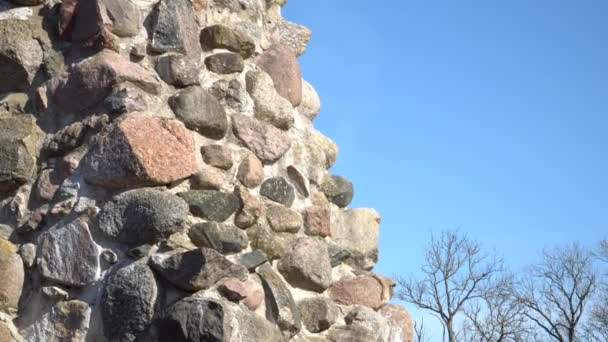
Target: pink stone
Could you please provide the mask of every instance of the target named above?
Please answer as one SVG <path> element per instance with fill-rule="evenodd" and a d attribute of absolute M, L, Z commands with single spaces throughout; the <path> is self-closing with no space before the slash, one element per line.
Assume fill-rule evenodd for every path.
<path fill-rule="evenodd" d="M 248 295 L 248 289 L 245 283 L 240 280 L 236 278 L 229 278 L 224 280 L 222 284 L 218 286 L 218 291 L 225 297 L 231 301 L 237 302 L 247 297 Z"/>
<path fill-rule="evenodd" d="M 196 172 L 196 166 L 193 141 L 191 134 L 180 121 L 169 119 L 145 116 L 141 114 L 132 114 L 126 116 L 114 125 L 110 133 L 103 137 L 87 158 L 88 168 L 85 173 L 87 181 L 98 185 L 117 188 L 162 185 L 168 184 L 181 179 L 187 178 Z"/>
<path fill-rule="evenodd" d="M 263 166 L 259 159 L 252 154 L 248 153 L 241 163 L 238 170 L 237 174 L 237 178 L 241 183 L 247 187 L 252 188 L 256 187 L 261 184 L 264 178 L 264 173 Z"/>
<path fill-rule="evenodd" d="M 414 334 L 414 326 L 413 321 L 408 311 L 403 306 L 394 304 L 387 304 L 378 311 L 382 316 L 386 318 L 389 324 L 389 341 L 400 342 L 412 342 Z"/>
<path fill-rule="evenodd" d="M 374 309 L 378 309 L 384 305 L 390 300 L 393 283 L 387 279 L 371 273 L 367 273 L 351 278 L 345 277 L 332 285 L 329 290 L 329 294 L 330 298 L 339 304 L 346 305 L 363 305 Z"/>
<path fill-rule="evenodd" d="M 295 108 L 302 102 L 302 80 L 300 67 L 296 55 L 286 46 L 280 43 L 273 45 L 260 56 L 256 64 L 263 70 L 270 75 L 273 80 L 275 88 L 280 95 L 289 100 Z"/>
<path fill-rule="evenodd" d="M 304 209 L 304 218 L 305 222 L 306 234 L 313 236 L 317 236 L 326 237 L 331 236 L 331 210 L 329 207 L 321 206 L 315 206 Z"/>
<path fill-rule="evenodd" d="M 233 130 L 238 139 L 248 148 L 265 164 L 269 164 L 273 163 L 282 157 L 291 148 L 291 143 L 289 138 L 286 133 L 271 125 L 253 118 L 241 114 L 233 115 Z"/>

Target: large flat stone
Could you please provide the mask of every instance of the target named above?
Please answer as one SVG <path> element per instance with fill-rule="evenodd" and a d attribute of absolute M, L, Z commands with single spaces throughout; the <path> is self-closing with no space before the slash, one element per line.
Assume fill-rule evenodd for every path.
<path fill-rule="evenodd" d="M 163 277 L 180 289 L 193 292 L 210 288 L 224 278 L 237 278 L 242 280 L 246 279 L 248 272 L 246 268 L 240 265 L 234 264 L 227 259 L 218 252 L 212 249 L 205 247 L 189 251 L 175 253 L 169 256 L 157 255 L 153 256 L 150 260 L 151 266 Z"/>
<path fill-rule="evenodd" d="M 272 164 L 283 156 L 291 147 L 291 143 L 288 137 L 284 132 L 269 124 L 241 114 L 233 115 L 233 129 L 234 133 L 245 146 L 249 149 L 265 164 Z"/>
<path fill-rule="evenodd" d="M 152 321 L 158 291 L 153 272 L 145 263 L 136 262 L 116 270 L 107 278 L 102 297 L 101 308 L 105 337 L 111 341 L 126 342 L 133 342 L 148 329 Z"/>
<path fill-rule="evenodd" d="M 102 136 L 86 157 L 85 177 L 88 182 L 97 185 L 112 188 L 130 188 L 160 185 L 165 185 L 189 177 L 196 172 L 193 139 L 191 134 L 180 121 L 148 116 L 140 114 L 131 114 L 123 117 L 113 125 L 109 133 Z"/>
<path fill-rule="evenodd" d="M 99 267 L 98 248 L 92 238 L 87 224 L 79 219 L 69 224 L 52 229 L 46 232 L 41 236 L 38 251 L 38 266 L 42 274 L 46 279 L 60 283 L 64 285 L 76 287 L 83 287 L 95 281 L 98 276 Z"/>
<path fill-rule="evenodd" d="M 137 189 L 120 194 L 111 201 L 105 204 L 98 216 L 98 228 L 108 236 L 126 244 L 133 246 L 144 244 L 152 244 L 167 238 L 172 234 L 180 230 L 188 215 L 188 206 L 184 200 L 177 196 L 170 193 L 155 189 Z"/>
<path fill-rule="evenodd" d="M 332 242 L 339 248 L 348 252 L 350 256 L 344 261 L 348 264 L 356 268 L 368 270 L 372 268 L 376 264 L 378 256 L 378 252 L 380 216 L 374 209 L 350 209 L 344 210 L 332 211 L 331 222 L 331 230 Z"/>

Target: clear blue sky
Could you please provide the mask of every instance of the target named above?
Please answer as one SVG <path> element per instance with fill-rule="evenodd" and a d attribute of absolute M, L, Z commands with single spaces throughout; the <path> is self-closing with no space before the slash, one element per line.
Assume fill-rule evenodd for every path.
<path fill-rule="evenodd" d="M 382 216 L 379 272 L 390 275 L 416 272 L 422 260 L 423 249 L 433 231 L 458 227 L 490 249 L 495 248 L 514 269 L 538 260 L 538 252 L 544 247 L 575 240 L 592 245 L 608 234 L 608 0 L 417 1 L 397 0 L 370 1 L 322 0 L 290 0 L 283 10 L 284 17 L 313 29 L 313 37 L 305 55 L 300 58 L 304 77 L 314 85 L 321 97 L 323 107 L 315 125 L 340 145 L 340 154 L 332 172 L 348 176 L 355 184 L 354 207 L 376 207 Z"/>

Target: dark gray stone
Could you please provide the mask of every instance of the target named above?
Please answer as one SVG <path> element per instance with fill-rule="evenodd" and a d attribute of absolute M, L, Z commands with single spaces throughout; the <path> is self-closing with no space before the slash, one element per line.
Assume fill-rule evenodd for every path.
<path fill-rule="evenodd" d="M 240 208 L 240 202 L 237 196 L 231 193 L 225 193 L 220 191 L 208 190 L 192 190 L 177 194 L 181 197 L 188 203 L 191 213 L 195 215 L 212 221 L 221 222 L 225 221 Z"/>
<path fill-rule="evenodd" d="M 229 335 L 225 330 L 225 317 L 224 310 L 221 304 L 215 301 L 192 297 L 188 297 L 175 303 L 169 308 L 167 314 L 158 322 L 159 341 L 192 342 L 221 342 L 226 341 L 225 336 Z"/>
<path fill-rule="evenodd" d="M 338 320 L 339 310 L 335 303 L 326 297 L 312 297 L 301 300 L 297 304 L 302 320 L 307 330 L 313 333 L 320 333 L 330 328 Z"/>
<path fill-rule="evenodd" d="M 148 329 L 152 321 L 157 294 L 157 287 L 153 272 L 145 263 L 136 262 L 119 269 L 110 275 L 106 282 L 101 303 L 101 309 L 104 326 L 104 334 L 110 341 L 127 342 L 133 342 Z"/>
<path fill-rule="evenodd" d="M 287 250 L 285 254 L 279 262 L 278 268 L 285 278 L 292 286 L 311 291 L 323 292 L 331 285 L 332 277 L 332 268 L 330 263 L 330 259 L 325 242 L 319 238 L 305 237 L 299 239 L 292 245 Z"/>
<path fill-rule="evenodd" d="M 77 220 L 65 226 L 52 229 L 44 233 L 40 239 L 38 254 L 38 266 L 42 274 L 46 279 L 70 286 L 79 287 L 83 287 L 91 283 L 96 280 L 99 266 L 99 261 L 97 247 L 92 238 L 87 224 L 79 220 Z"/>
<path fill-rule="evenodd" d="M 210 56 L 205 59 L 205 64 L 208 70 L 215 73 L 222 74 L 241 73 L 244 69 L 244 63 L 243 59 L 240 55 L 233 53 L 217 53 Z"/>
<path fill-rule="evenodd" d="M 182 224 L 188 215 L 188 205 L 183 199 L 170 193 L 154 189 L 137 189 L 120 194 L 104 206 L 98 217 L 98 228 L 107 235 L 131 246 L 149 243 L 152 244 L 168 237 L 182 228 Z"/>
<path fill-rule="evenodd" d="M 326 195 L 327 199 L 341 208 L 347 207 L 351 202 L 354 196 L 354 188 L 352 182 L 345 178 L 340 176 L 334 175 L 326 175 L 323 180 L 320 186 L 320 190 Z"/>
<path fill-rule="evenodd" d="M 238 228 L 228 225 L 223 225 L 213 222 L 199 223 L 191 227 L 188 234 L 191 240 L 196 246 L 212 248 L 223 254 L 228 254 L 237 253 L 248 247 L 248 238 L 246 232 Z"/>
<path fill-rule="evenodd" d="M 269 260 L 267 256 L 263 251 L 259 250 L 254 250 L 244 254 L 240 256 L 239 263 L 251 271 L 255 270 L 259 266 L 265 263 Z"/>
<path fill-rule="evenodd" d="M 206 137 L 218 140 L 223 138 L 228 128 L 228 121 L 225 110 L 218 100 L 198 85 L 184 89 L 169 99 L 169 105 L 178 118 L 190 129 L 195 130 Z"/>
<path fill-rule="evenodd" d="M 197 55 L 200 51 L 200 46 L 198 36 L 198 26 L 190 0 L 160 0 L 156 6 L 152 14 L 150 38 L 150 49 L 156 53 L 175 52 L 193 56 Z"/>
<path fill-rule="evenodd" d="M 199 84 L 198 73 L 199 75 L 199 66 L 197 61 L 182 54 L 168 54 L 161 56 L 157 59 L 155 69 L 163 81 L 176 87 L 181 88 Z"/>
<path fill-rule="evenodd" d="M 302 328 L 302 324 L 299 312 L 290 291 L 279 275 L 275 272 L 269 264 L 264 264 L 257 269 L 257 272 L 261 278 L 266 296 L 267 316 L 277 324 L 287 338 L 297 335 Z"/>
<path fill-rule="evenodd" d="M 151 253 L 152 249 L 152 245 L 145 244 L 128 250 L 127 255 L 135 259 L 139 259 L 141 258 L 148 257 Z"/>
<path fill-rule="evenodd" d="M 268 256 L 262 250 L 257 249 L 250 252 L 243 254 L 239 260 L 239 264 L 245 266 L 248 270 L 253 271 L 257 267 L 264 264 L 264 263 L 268 262 Z"/>
<path fill-rule="evenodd" d="M 240 54 L 244 59 L 249 57 L 255 52 L 255 44 L 252 38 L 245 33 L 239 30 L 230 28 L 222 25 L 213 25 L 204 28 L 201 32 L 200 41 L 203 49 L 209 51 L 217 48 L 226 49 Z"/>
<path fill-rule="evenodd" d="M 91 313 L 91 307 L 86 303 L 79 300 L 71 300 L 69 301 L 62 301 L 56 304 L 39 318 L 32 325 L 25 329 L 22 333 L 26 342 L 50 341 L 85 341 L 88 332 Z M 14 340 L 11 339 L 7 340 L 1 340 L 9 342 Z M 3 337 L 0 332 L 0 339 Z"/>
<path fill-rule="evenodd" d="M 295 199 L 295 191 L 293 187 L 282 177 L 276 177 L 265 180 L 261 185 L 260 194 L 274 201 L 282 204 L 289 208 L 292 205 Z"/>
<path fill-rule="evenodd" d="M 194 292 L 212 287 L 219 281 L 224 278 L 237 278 L 243 280 L 247 278 L 248 272 L 243 266 L 232 263 L 215 250 L 205 247 L 185 252 L 179 252 L 166 257 L 159 255 L 153 256 L 150 260 L 151 266 L 155 270 L 164 278 L 177 287 L 186 291 Z"/>

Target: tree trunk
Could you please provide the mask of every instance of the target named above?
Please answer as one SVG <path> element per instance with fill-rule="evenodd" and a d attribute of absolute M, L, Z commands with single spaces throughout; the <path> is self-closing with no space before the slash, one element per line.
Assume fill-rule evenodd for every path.
<path fill-rule="evenodd" d="M 453 321 L 451 320 L 449 320 L 446 325 L 447 325 L 448 341 L 449 342 L 456 342 L 456 336 L 453 325 Z"/>

